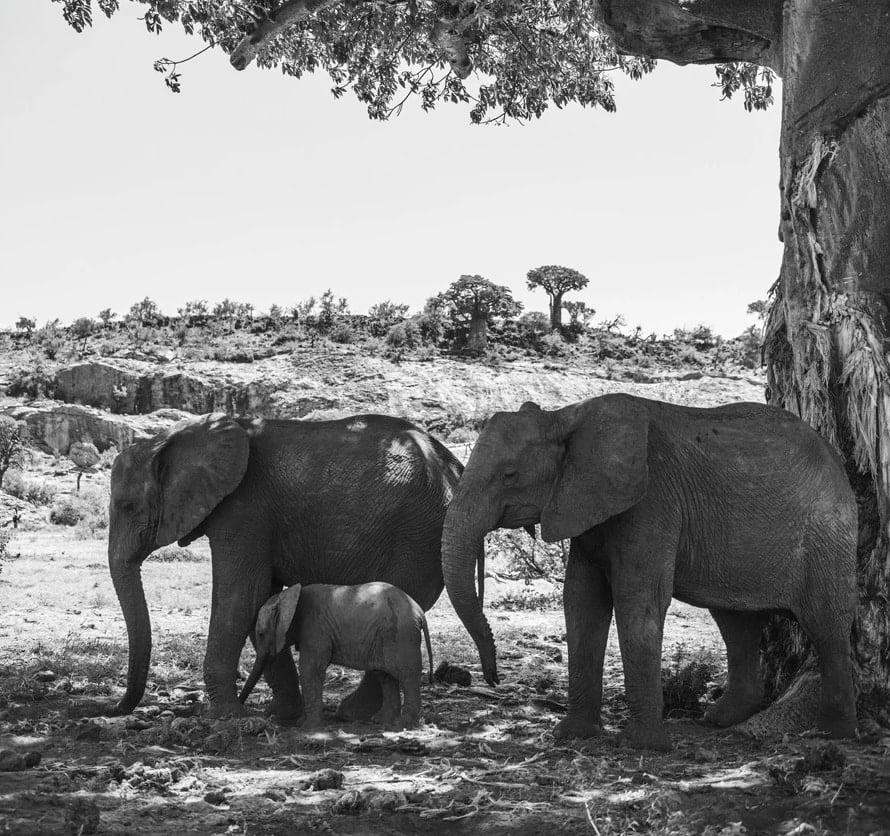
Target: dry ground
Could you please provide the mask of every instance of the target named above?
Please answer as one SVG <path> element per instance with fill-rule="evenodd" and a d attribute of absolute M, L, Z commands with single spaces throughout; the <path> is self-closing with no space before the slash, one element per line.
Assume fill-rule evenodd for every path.
<path fill-rule="evenodd" d="M 155 639 L 149 692 L 134 716 L 114 719 L 101 714 L 121 692 L 126 660 L 125 632 L 105 564 L 104 543 L 39 530 L 17 534 L 0 574 L 0 745 L 12 753 L 40 752 L 40 764 L 20 771 L 0 771 L 0 833 L 276 834 L 316 831 L 349 834 L 418 833 L 675 833 L 887 833 L 890 823 L 890 736 L 833 745 L 810 735 L 760 742 L 704 726 L 692 716 L 669 720 L 674 752 L 656 755 L 618 748 L 611 733 L 598 740 L 556 743 L 550 734 L 565 701 L 566 671 L 563 617 L 559 610 L 532 612 L 488 608 L 498 644 L 503 684 L 494 690 L 481 685 L 475 650 L 444 595 L 430 615 L 434 658 L 465 666 L 475 675 L 470 689 L 438 684 L 424 689 L 425 727 L 411 732 L 382 732 L 371 725 L 335 723 L 332 710 L 358 676 L 333 668 L 325 692 L 331 722 L 324 732 L 309 734 L 269 722 L 261 714 L 270 692 L 261 684 L 250 702 L 257 715 L 241 722 L 213 722 L 202 719 L 201 658 L 207 625 L 210 576 L 206 542 L 144 564 Z M 706 612 L 675 605 L 669 615 L 665 645 L 666 665 L 676 653 L 721 659 L 720 639 Z M 622 724 L 624 711 L 619 655 L 613 635 L 607 660 L 606 719 L 610 732 Z M 503 598 L 510 585 L 491 580 L 488 599 Z M 241 669 L 248 670 L 252 657 L 245 651 Z"/>

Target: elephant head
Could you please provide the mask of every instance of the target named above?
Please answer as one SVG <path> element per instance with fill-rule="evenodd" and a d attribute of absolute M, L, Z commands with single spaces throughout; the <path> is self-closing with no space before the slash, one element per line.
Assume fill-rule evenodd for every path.
<path fill-rule="evenodd" d="M 446 587 L 454 608 L 477 645 L 485 678 L 492 685 L 498 681 L 492 634 L 473 584 L 474 567 L 485 535 L 493 529 L 527 527 L 540 522 L 542 537 L 547 543 L 574 537 L 636 504 L 645 494 L 648 476 L 647 459 L 648 416 L 635 400 L 621 395 L 607 395 L 549 412 L 532 403 L 523 404 L 519 411 L 493 414 L 477 441 L 447 511 L 443 534 L 442 562 Z"/>
<path fill-rule="evenodd" d="M 241 481 L 247 468 L 249 443 L 248 433 L 238 422 L 223 414 L 212 414 L 181 423 L 151 439 L 138 442 L 117 455 L 112 469 L 109 520 L 109 568 L 127 627 L 129 646 L 129 661 L 126 693 L 116 708 L 118 713 L 128 713 L 139 703 L 145 688 L 151 649 L 151 629 L 141 576 L 141 562 L 155 549 L 178 540 L 183 543 L 195 538 L 202 523 L 224 497 L 234 491 Z"/>
<path fill-rule="evenodd" d="M 279 654 L 287 645 L 287 634 L 294 619 L 302 588 L 300 584 L 295 584 L 278 594 L 271 596 L 258 613 L 255 628 L 255 643 L 256 659 L 252 670 L 239 695 L 239 699 L 243 704 L 251 692 L 262 674 L 266 661 Z"/>

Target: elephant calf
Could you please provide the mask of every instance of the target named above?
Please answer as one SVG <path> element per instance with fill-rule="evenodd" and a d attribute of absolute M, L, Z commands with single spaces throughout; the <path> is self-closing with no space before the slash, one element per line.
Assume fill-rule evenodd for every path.
<path fill-rule="evenodd" d="M 256 662 L 239 696 L 243 704 L 262 673 L 264 666 L 289 645 L 295 645 L 299 651 L 299 666 L 303 687 L 304 727 L 316 727 L 322 724 L 322 692 L 326 668 L 332 663 L 375 673 L 379 680 L 383 695 L 383 706 L 373 719 L 386 725 L 413 727 L 419 722 L 421 703 L 420 689 L 422 669 L 420 634 L 425 638 L 430 665 L 430 681 L 432 685 L 432 655 L 427 622 L 422 608 L 405 592 L 387 583 L 376 582 L 352 586 L 316 584 L 303 587 L 297 584 L 270 598 L 260 609 L 256 624 Z M 400 698 L 400 687 L 404 694 L 404 708 Z"/>

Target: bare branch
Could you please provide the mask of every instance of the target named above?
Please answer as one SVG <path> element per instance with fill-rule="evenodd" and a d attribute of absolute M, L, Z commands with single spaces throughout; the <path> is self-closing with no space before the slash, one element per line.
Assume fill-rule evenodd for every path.
<path fill-rule="evenodd" d="M 744 61 L 774 67 L 778 72 L 781 49 L 781 0 L 693 0 L 689 3 L 678 0 L 599 0 L 597 14 L 598 23 L 612 38 L 621 51 L 636 55 L 669 60 L 678 64 Z"/>

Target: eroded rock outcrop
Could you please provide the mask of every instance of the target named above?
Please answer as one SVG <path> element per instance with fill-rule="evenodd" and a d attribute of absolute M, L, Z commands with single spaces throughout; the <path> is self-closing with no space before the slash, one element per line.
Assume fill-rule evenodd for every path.
<path fill-rule="evenodd" d="M 185 412 L 170 409 L 157 411 L 149 415 L 126 419 L 86 406 L 60 403 L 55 401 L 36 401 L 28 404 L 11 407 L 0 412 L 24 423 L 28 426 L 29 443 L 48 453 L 67 455 L 74 444 L 93 444 L 100 453 L 113 447 L 120 451 L 138 439 L 150 437 L 163 429 L 189 416 Z"/>
<path fill-rule="evenodd" d="M 55 377 L 55 393 L 60 400 L 103 408 L 118 414 L 145 414 L 164 408 L 178 409 L 195 414 L 222 412 L 235 415 L 270 416 L 273 388 L 262 382 L 233 383 L 210 380 L 198 375 L 177 370 L 171 371 L 138 372 L 112 363 L 94 361 L 67 367 L 58 371 Z"/>

